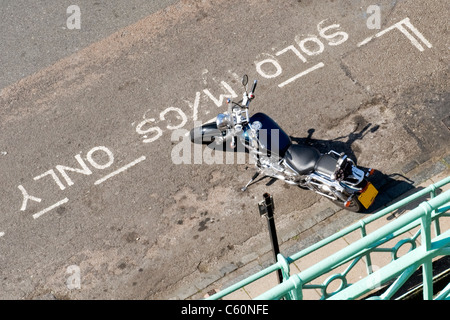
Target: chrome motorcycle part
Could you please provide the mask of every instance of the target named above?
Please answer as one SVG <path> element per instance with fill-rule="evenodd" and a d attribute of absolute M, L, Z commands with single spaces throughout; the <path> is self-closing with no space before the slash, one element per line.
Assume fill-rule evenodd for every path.
<path fill-rule="evenodd" d="M 221 113 L 217 115 L 216 122 L 217 128 L 222 131 L 226 131 L 230 126 L 230 116 L 226 114 L 222 113 Z"/>

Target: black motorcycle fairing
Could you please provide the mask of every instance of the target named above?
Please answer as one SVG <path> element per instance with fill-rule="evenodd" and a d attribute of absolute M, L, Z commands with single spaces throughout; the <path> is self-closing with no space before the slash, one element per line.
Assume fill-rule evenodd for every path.
<path fill-rule="evenodd" d="M 287 150 L 285 154 L 285 159 L 288 165 L 302 175 L 305 175 L 313 172 L 320 157 L 321 153 L 316 149 L 312 147 L 302 145 L 292 144 Z"/>
<path fill-rule="evenodd" d="M 253 124 L 258 121 L 261 125 L 261 127 L 258 131 L 258 138 L 265 149 L 273 153 L 283 157 L 285 153 L 291 145 L 292 143 L 290 138 L 272 118 L 263 113 L 256 113 L 250 117 L 250 123 Z M 248 140 L 248 136 L 245 134 L 244 136 L 246 140 Z M 278 139 L 274 139 L 275 135 L 278 135 Z"/>
<path fill-rule="evenodd" d="M 203 126 L 193 128 L 190 132 L 190 138 L 192 142 L 197 143 L 210 143 L 214 141 L 214 137 L 223 135 L 221 131 L 217 128 L 217 124 L 215 123 L 209 123 L 202 125 Z"/>

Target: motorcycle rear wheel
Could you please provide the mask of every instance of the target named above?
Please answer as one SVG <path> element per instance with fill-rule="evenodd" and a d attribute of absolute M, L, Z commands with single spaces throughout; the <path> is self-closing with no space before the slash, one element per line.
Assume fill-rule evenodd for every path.
<path fill-rule="evenodd" d="M 350 202 L 348 206 L 346 206 L 344 202 L 336 200 L 332 200 L 333 203 L 344 209 L 354 212 L 363 212 L 365 208 L 364 207 L 359 200 L 355 197 L 353 197 Z"/>

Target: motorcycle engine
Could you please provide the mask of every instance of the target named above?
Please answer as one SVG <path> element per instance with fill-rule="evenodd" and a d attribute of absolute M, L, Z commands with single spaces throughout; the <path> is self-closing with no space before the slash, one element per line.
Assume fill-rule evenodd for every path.
<path fill-rule="evenodd" d="M 278 179 L 283 180 L 287 183 L 298 184 L 299 174 L 287 167 L 283 165 L 283 161 L 280 158 L 272 156 L 268 157 L 269 156 L 260 156 L 259 161 L 260 167 L 265 174 Z"/>
<path fill-rule="evenodd" d="M 276 176 L 280 175 L 283 171 L 283 169 L 281 165 L 279 165 L 278 161 L 273 161 L 275 160 L 271 157 L 265 156 L 259 156 L 259 161 L 261 168 L 264 172 L 266 174 L 270 176 Z"/>

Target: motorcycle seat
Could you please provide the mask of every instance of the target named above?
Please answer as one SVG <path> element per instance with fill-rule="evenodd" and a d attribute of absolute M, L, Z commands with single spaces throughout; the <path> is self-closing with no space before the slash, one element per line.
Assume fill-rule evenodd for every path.
<path fill-rule="evenodd" d="M 292 144 L 287 150 L 285 154 L 285 159 L 287 163 L 292 169 L 296 170 L 299 174 L 303 175 L 311 173 L 315 168 L 321 154 L 318 150 L 312 147 L 303 145 Z"/>
<path fill-rule="evenodd" d="M 315 171 L 324 175 L 329 178 L 335 173 L 338 161 L 339 160 L 335 157 L 329 154 L 324 154 L 322 155 L 321 155 L 315 166 Z"/>

